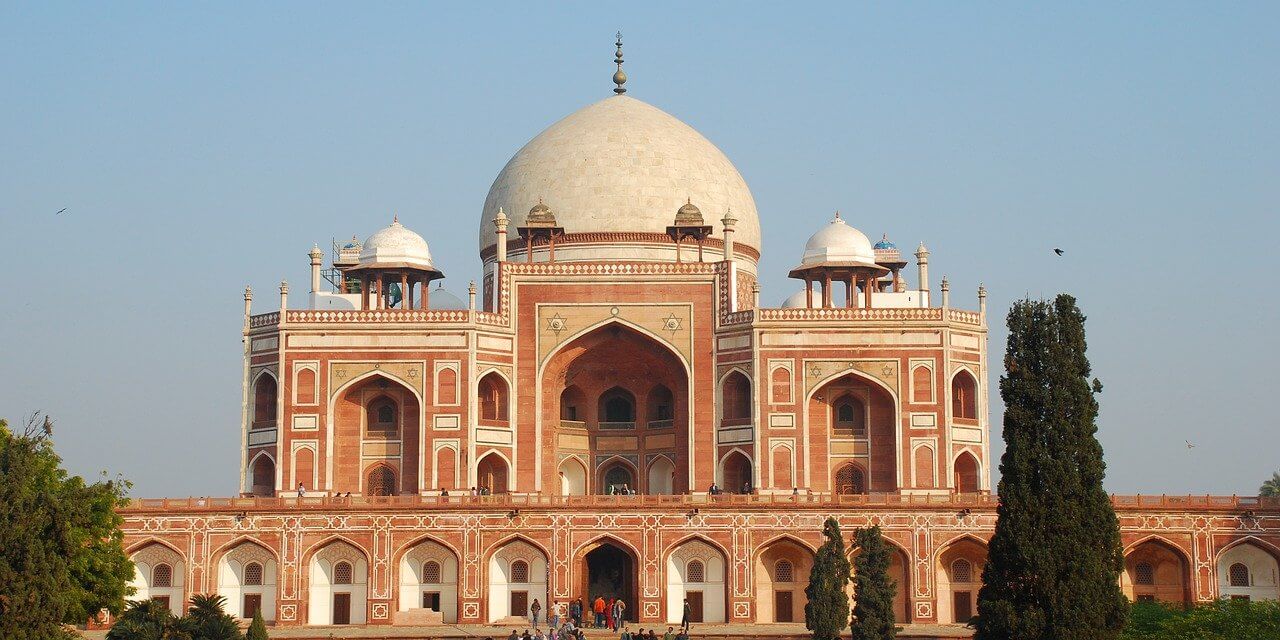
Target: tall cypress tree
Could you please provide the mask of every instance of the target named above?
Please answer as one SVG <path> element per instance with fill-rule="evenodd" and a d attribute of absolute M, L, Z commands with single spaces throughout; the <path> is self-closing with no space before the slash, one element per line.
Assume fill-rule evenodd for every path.
<path fill-rule="evenodd" d="M 1009 337 L 1000 388 L 1005 407 L 1003 434 L 1006 445 L 1000 468 L 998 519 L 979 593 L 976 640 L 1099 640 L 1116 638 L 1127 617 L 1127 604 L 1117 581 L 1123 565 L 1118 522 L 1102 483 L 1105 471 L 1101 446 L 1096 438 L 1098 405 L 1094 395 L 1102 389 L 1096 379 L 1090 384 L 1090 365 L 1086 355 L 1084 318 L 1073 297 L 1062 293 L 1053 301 L 1018 301 L 1008 314 Z"/>
<path fill-rule="evenodd" d="M 855 602 L 851 626 L 853 640 L 893 640 L 896 636 L 894 601 L 897 586 L 889 574 L 890 560 L 890 551 L 883 538 L 878 526 L 854 530 L 854 544 L 860 550 L 854 561 Z"/>
<path fill-rule="evenodd" d="M 805 610 L 806 628 L 811 630 L 813 640 L 837 640 L 850 619 L 850 604 L 846 588 L 850 581 L 851 567 L 845 552 L 845 546 L 838 523 L 834 518 L 829 517 L 824 524 L 824 535 L 826 540 L 817 552 L 805 592 L 807 599 Z"/>

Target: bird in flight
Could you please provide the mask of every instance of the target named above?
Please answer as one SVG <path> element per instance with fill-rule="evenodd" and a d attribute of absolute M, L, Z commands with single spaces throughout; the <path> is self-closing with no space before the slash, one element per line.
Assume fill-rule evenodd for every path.
<path fill-rule="evenodd" d="M 67 207 L 65 207 L 57 211 L 55 215 L 59 215 L 64 212 L 69 208 Z"/>
<path fill-rule="evenodd" d="M 1193 449 L 1197 445 L 1195 445 L 1188 440 L 1186 441 L 1185 441 L 1187 449 Z"/>
<path fill-rule="evenodd" d="M 1056 255 L 1060 256 L 1064 255 L 1065 251 L 1059 248 L 1054 248 L 1054 250 L 1053 250 Z"/>

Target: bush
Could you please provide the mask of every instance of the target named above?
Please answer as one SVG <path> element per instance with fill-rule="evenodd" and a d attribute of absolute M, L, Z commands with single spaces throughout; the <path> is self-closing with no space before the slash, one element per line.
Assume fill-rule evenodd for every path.
<path fill-rule="evenodd" d="M 1273 601 L 1248 602 L 1244 601 L 1221 600 L 1184 609 L 1178 606 L 1155 603 L 1135 603 L 1132 607 L 1128 623 L 1120 636 L 1121 640 L 1273 640 L 1280 637 L 1280 603 Z"/>
<path fill-rule="evenodd" d="M 260 610 L 254 614 L 252 622 L 245 635 L 245 640 L 270 640 Z"/>

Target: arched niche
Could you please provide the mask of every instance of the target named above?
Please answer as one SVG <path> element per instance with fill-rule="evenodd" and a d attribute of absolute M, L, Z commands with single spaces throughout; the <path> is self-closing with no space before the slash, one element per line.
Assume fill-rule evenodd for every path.
<path fill-rule="evenodd" d="M 666 623 L 679 624 L 682 619 L 685 601 L 690 603 L 692 623 L 724 623 L 727 619 L 726 592 L 727 560 L 722 550 L 702 539 L 696 538 L 681 543 L 672 550 L 666 561 Z"/>
<path fill-rule="evenodd" d="M 439 613 L 444 623 L 453 624 L 458 622 L 458 589 L 459 563 L 456 554 L 443 544 L 430 540 L 422 540 L 410 547 L 401 557 L 399 565 L 399 577 L 398 611 L 406 612 L 415 609 L 431 609 Z"/>

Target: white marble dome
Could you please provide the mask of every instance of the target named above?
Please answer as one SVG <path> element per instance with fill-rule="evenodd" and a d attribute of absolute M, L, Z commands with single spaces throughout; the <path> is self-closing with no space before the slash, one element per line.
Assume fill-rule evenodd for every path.
<path fill-rule="evenodd" d="M 629 96 L 616 95 L 583 108 L 547 128 L 517 152 L 494 180 L 486 198 L 479 230 L 479 246 L 482 252 L 496 244 L 493 220 L 501 207 L 511 219 L 511 239 L 539 198 L 554 212 L 557 223 L 569 234 L 599 232 L 647 232 L 665 234 L 679 208 L 689 202 L 698 206 L 713 229 L 713 237 L 723 238 L 721 219 L 729 209 L 736 219 L 734 243 L 760 249 L 760 227 L 755 204 L 747 184 L 726 155 L 695 130 L 662 110 Z M 599 245 L 582 255 L 557 248 L 557 259 L 628 259 L 633 256 L 617 249 Z"/>
<path fill-rule="evenodd" d="M 781 308 L 806 308 L 808 305 L 808 298 L 805 289 L 802 288 L 785 299 L 781 304 Z M 815 293 L 814 296 L 815 301 L 821 301 L 820 294 Z"/>
<path fill-rule="evenodd" d="M 814 234 L 807 241 L 800 266 L 808 266 L 826 263 L 858 263 L 875 265 L 876 259 L 872 244 L 865 234 L 844 222 L 837 213 L 830 223 Z"/>
<path fill-rule="evenodd" d="M 382 267 L 408 267 L 431 270 L 435 269 L 427 242 L 418 234 L 406 228 L 395 219 L 392 224 L 376 232 L 363 242 L 359 255 L 359 268 Z"/>

